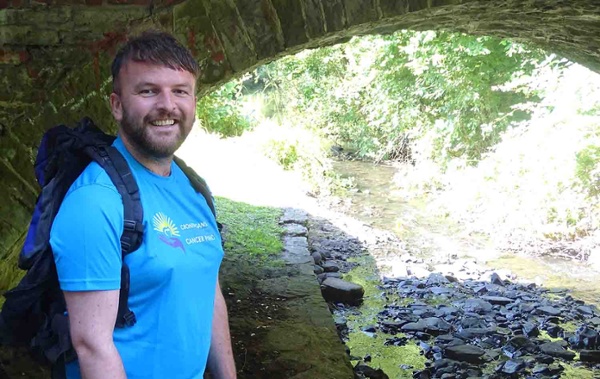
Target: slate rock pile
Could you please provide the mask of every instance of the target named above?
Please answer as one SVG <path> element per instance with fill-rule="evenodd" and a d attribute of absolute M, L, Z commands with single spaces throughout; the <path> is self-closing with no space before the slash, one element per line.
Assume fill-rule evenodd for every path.
<path fill-rule="evenodd" d="M 314 261 L 314 270 L 321 287 L 321 292 L 325 300 L 332 303 L 341 303 L 351 305 L 359 305 L 362 301 L 364 294 L 364 289 L 361 285 L 343 280 L 341 271 L 347 272 L 353 265 L 347 262 L 348 256 L 358 255 L 362 250 L 360 243 L 357 239 L 331 240 L 324 239 L 313 243 L 311 247 L 313 252 L 311 254 Z"/>
<path fill-rule="evenodd" d="M 575 299 L 564 290 L 551 291 L 532 284 L 516 284 L 492 274 L 489 281 L 464 280 L 459 282 L 455 278 L 434 272 L 424 279 L 408 278 L 383 279 L 382 288 L 389 304 L 378 315 L 377 329 L 393 335 L 400 334 L 417 341 L 424 355 L 428 360 L 424 370 L 414 372 L 414 378 L 558 378 L 564 369 L 563 364 L 574 360 L 578 351 L 580 362 L 575 363 L 600 370 L 600 313 L 596 307 Z M 386 340 L 385 344 L 401 345 L 407 343 L 406 338 L 394 337 Z M 483 370 L 491 365 L 494 370 Z"/>

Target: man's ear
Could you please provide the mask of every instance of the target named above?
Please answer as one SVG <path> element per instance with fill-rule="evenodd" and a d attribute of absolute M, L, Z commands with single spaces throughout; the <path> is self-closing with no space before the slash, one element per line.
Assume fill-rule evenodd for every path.
<path fill-rule="evenodd" d="M 110 100 L 111 111 L 115 120 L 119 123 L 120 123 L 123 117 L 123 108 L 121 100 L 119 95 L 113 92 L 110 96 L 109 100 Z"/>

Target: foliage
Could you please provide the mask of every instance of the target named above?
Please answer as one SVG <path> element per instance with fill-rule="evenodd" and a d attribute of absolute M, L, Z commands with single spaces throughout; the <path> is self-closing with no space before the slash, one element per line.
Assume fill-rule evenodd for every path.
<path fill-rule="evenodd" d="M 200 99 L 197 104 L 196 115 L 205 130 L 218 133 L 224 137 L 241 136 L 243 132 L 252 129 L 252 123 L 243 113 L 242 106 L 238 100 L 242 87 L 242 83 L 239 79 L 227 83 Z"/>
<path fill-rule="evenodd" d="M 444 162 L 454 157 L 462 157 L 475 161 L 499 140 L 501 133 L 513 123 L 527 117 L 527 113 L 515 108 L 516 105 L 536 98 L 536 91 L 524 92 L 520 88 L 503 86 L 517 76 L 522 76 L 534 69 L 534 62 L 543 56 L 541 52 L 511 42 L 490 37 L 475 37 L 454 33 L 401 31 L 388 36 L 369 36 L 353 39 L 346 44 L 309 51 L 274 62 L 261 71 L 264 78 L 270 82 L 278 94 L 286 93 L 288 97 L 286 112 L 293 117 L 297 114 L 305 127 L 317 131 L 334 142 L 357 153 L 360 157 L 378 160 L 400 157 L 410 159 L 410 152 L 406 140 L 422 138 L 430 129 L 436 131 L 435 147 L 431 152 L 437 161 Z"/>
<path fill-rule="evenodd" d="M 576 177 L 587 192 L 589 196 L 594 197 L 600 195 L 600 146 L 590 145 L 576 153 Z"/>
<path fill-rule="evenodd" d="M 406 163 L 395 180 L 408 197 L 429 196 L 440 214 L 459 220 L 478 233 L 488 233 L 499 241 L 523 241 L 530 249 L 543 251 L 538 241 L 560 242 L 595 236 L 599 226 L 595 215 L 600 208 L 600 136 L 598 132 L 600 105 L 600 82 L 596 75 L 563 59 L 535 48 L 502 39 L 436 31 L 399 31 L 390 35 L 354 37 L 348 43 L 302 52 L 261 67 L 252 74 L 254 81 L 238 82 L 223 90 L 226 100 L 214 100 L 217 108 L 245 99 L 261 107 L 257 117 L 262 124 L 271 123 L 264 135 L 263 152 L 287 170 L 300 170 L 316 194 L 330 194 L 339 182 L 326 155 L 330 147 L 343 155 L 376 161 L 393 159 Z M 241 116 L 243 106 L 237 105 Z"/>
<path fill-rule="evenodd" d="M 279 254 L 283 248 L 281 240 L 282 230 L 278 223 L 282 213 L 280 209 L 268 207 L 258 207 L 220 197 L 216 197 L 216 206 L 218 219 L 226 228 L 224 249 L 228 252 L 246 254 L 253 256 L 262 257 L 266 258 L 270 256 Z"/>
<path fill-rule="evenodd" d="M 292 170 L 298 173 L 307 187 L 307 191 L 316 195 L 328 195 L 337 188 L 337 176 L 333 173 L 330 160 L 326 156 L 327 144 L 323 139 L 309 131 L 286 124 L 282 125 L 265 121 L 256 129 L 257 138 L 262 141 L 261 149 L 264 155 L 273 160 L 287 170 Z"/>
<path fill-rule="evenodd" d="M 544 96 L 536 106 L 531 106 L 532 119 L 501 134 L 501 141 L 481 159 L 476 167 L 470 167 L 464 160 L 453 159 L 443 172 L 432 161 L 427 165 L 421 162 L 415 167 L 407 167 L 395 180 L 407 196 L 420 196 L 426 188 L 437 212 L 464 223 L 471 232 L 489 234 L 499 247 L 539 254 L 566 252 L 570 255 L 578 254 L 585 259 L 598 242 L 596 234 L 600 225 L 596 216 L 599 209 L 600 137 L 597 131 L 600 124 L 599 114 L 592 111 L 600 102 L 600 77 L 576 65 L 570 65 L 557 70 L 548 66 L 540 67 L 537 75 L 533 72 L 531 86 Z"/>

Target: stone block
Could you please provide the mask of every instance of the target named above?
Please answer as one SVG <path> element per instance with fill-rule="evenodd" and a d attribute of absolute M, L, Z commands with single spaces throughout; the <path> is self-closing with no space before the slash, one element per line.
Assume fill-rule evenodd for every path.
<path fill-rule="evenodd" d="M 311 39 L 324 35 L 326 32 L 326 24 L 325 15 L 323 11 L 323 2 L 319 0 L 305 0 L 304 4 L 306 17 L 306 31 L 308 35 Z"/>
<path fill-rule="evenodd" d="M 348 26 L 361 24 L 372 21 L 375 21 L 379 19 L 377 8 L 374 0 L 364 0 L 360 1 L 354 0 L 345 0 L 344 4 L 346 12 L 346 17 Z"/>
<path fill-rule="evenodd" d="M 34 26 L 0 26 L 0 40 L 8 44 L 24 46 L 31 45 L 38 45 L 47 46 L 56 45 L 59 43 L 58 32 L 51 29 L 44 29 Z"/>
<path fill-rule="evenodd" d="M 408 12 L 413 12 L 421 10 L 426 9 L 429 7 L 429 1 L 432 1 L 430 0 L 407 0 L 408 6 Z"/>
<path fill-rule="evenodd" d="M 242 22 L 236 11 L 229 2 L 225 2 L 221 0 L 210 0 L 210 5 L 208 14 L 213 26 L 219 37 L 224 50 L 219 53 L 226 54 L 228 62 L 218 61 L 216 53 L 219 51 L 213 53 L 212 57 L 216 64 L 229 64 L 235 73 L 256 64 L 256 55 L 249 37 Z"/>
<path fill-rule="evenodd" d="M 221 51 L 222 47 L 219 40 L 215 36 L 215 32 L 212 26 L 212 22 L 208 16 L 202 0 L 189 0 L 181 4 L 177 5 L 173 8 L 173 32 L 192 52 L 198 61 L 202 62 L 210 58 L 211 52 Z"/>
<path fill-rule="evenodd" d="M 291 223 L 300 224 L 304 224 L 308 221 L 308 216 L 306 212 L 300 209 L 290 208 L 286 208 L 280 220 L 280 223 L 284 224 Z"/>
<path fill-rule="evenodd" d="M 382 12 L 383 17 L 392 17 L 404 14 L 408 11 L 408 5 L 406 0 L 380 0 L 380 8 Z"/>
<path fill-rule="evenodd" d="M 38 27 L 50 28 L 54 31 L 63 30 L 71 30 L 72 26 L 71 22 L 73 18 L 73 14 L 72 7 L 53 7 L 49 8 L 34 8 L 30 10 L 22 11 L 19 17 L 20 23 L 29 25 L 37 28 Z"/>
<path fill-rule="evenodd" d="M 344 9 L 343 0 L 330 0 L 322 3 L 327 29 L 328 33 L 339 31 L 344 29 L 346 25 L 346 15 Z"/>
<path fill-rule="evenodd" d="M 258 60 L 270 57 L 279 52 L 284 50 L 284 37 L 275 10 L 270 3 L 262 0 L 234 0 L 240 16 L 245 26 L 246 31 L 252 43 Z"/>
<path fill-rule="evenodd" d="M 73 24 L 76 28 L 85 27 L 102 32 L 117 31 L 125 26 L 127 22 L 136 19 L 141 19 L 148 15 L 147 9 L 143 7 L 122 7 L 108 7 L 76 9 L 73 14 Z M 86 5 L 93 5 L 87 2 L 91 0 L 87 0 Z M 95 5 L 102 5 L 100 4 L 92 4 Z"/>
<path fill-rule="evenodd" d="M 6 64 L 17 65 L 24 62 L 28 60 L 29 54 L 24 50 L 20 51 L 16 51 L 4 50 L 0 49 L 0 65 Z"/>
<path fill-rule="evenodd" d="M 321 285 L 322 294 L 326 301 L 346 303 L 347 304 L 357 304 L 362 300 L 364 293 L 364 288 L 358 284 L 346 281 L 336 278 L 328 277 Z"/>
<path fill-rule="evenodd" d="M 295 224 L 285 224 L 284 227 L 284 234 L 290 236 L 306 236 L 308 232 L 308 230 L 305 226 L 297 224 L 293 223 Z M 1 53 L 0 55 L 0 63 L 1 61 Z"/>
<path fill-rule="evenodd" d="M 18 24 L 21 18 L 21 14 L 25 11 L 17 9 L 5 9 L 4 11 L 0 12 L 0 26 L 3 25 L 14 25 Z M 1 2 L 0 4 L 0 10 L 1 8 Z"/>
<path fill-rule="evenodd" d="M 305 27 L 305 14 L 300 1 L 276 0 L 272 0 L 273 7 L 275 10 L 281 26 L 284 38 L 285 47 L 288 48 L 304 44 L 304 43 L 308 42 L 308 38 Z"/>

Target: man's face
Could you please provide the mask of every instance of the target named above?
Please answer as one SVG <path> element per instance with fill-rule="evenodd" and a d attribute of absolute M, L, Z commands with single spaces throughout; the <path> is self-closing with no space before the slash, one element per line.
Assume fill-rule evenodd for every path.
<path fill-rule="evenodd" d="M 110 99 L 113 116 L 120 125 L 120 134 L 125 143 L 149 158 L 164 158 L 172 156 L 182 143 L 190 132 L 195 119 L 195 79 L 192 73 L 184 70 L 174 70 L 164 66 L 132 61 L 127 61 L 122 67 L 118 75 L 118 82 L 119 94 L 113 93 Z"/>

